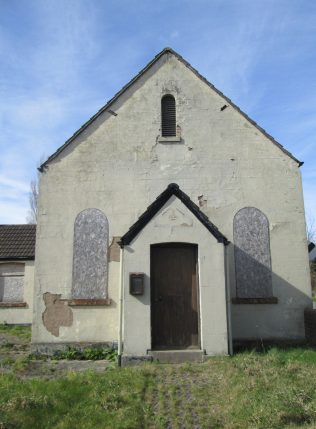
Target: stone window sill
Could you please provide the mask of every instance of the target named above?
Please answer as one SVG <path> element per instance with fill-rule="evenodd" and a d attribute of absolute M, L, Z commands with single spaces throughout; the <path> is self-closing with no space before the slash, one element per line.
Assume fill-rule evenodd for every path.
<path fill-rule="evenodd" d="M 110 306 L 112 302 L 112 300 L 110 299 L 70 299 L 72 300 L 67 300 L 69 306 Z"/>
<path fill-rule="evenodd" d="M 278 298 L 276 297 L 255 298 L 239 298 L 237 297 L 232 299 L 232 303 L 235 304 L 277 304 L 278 302 Z"/>
<path fill-rule="evenodd" d="M 0 302 L 0 308 L 16 308 L 27 307 L 27 303 L 25 302 Z"/>
<path fill-rule="evenodd" d="M 180 136 L 171 136 L 167 137 L 159 136 L 158 141 L 158 142 L 163 143 L 178 143 L 182 141 Z"/>

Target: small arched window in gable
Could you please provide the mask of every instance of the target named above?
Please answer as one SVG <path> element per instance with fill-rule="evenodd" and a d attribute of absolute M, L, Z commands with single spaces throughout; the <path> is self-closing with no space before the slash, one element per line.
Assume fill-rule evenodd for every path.
<path fill-rule="evenodd" d="M 238 211 L 234 218 L 234 247 L 236 275 L 236 287 L 237 297 L 242 298 L 261 298 L 272 297 L 272 279 L 270 249 L 269 224 L 267 217 L 259 209 L 252 207 L 247 207 Z"/>
<path fill-rule="evenodd" d="M 92 208 L 84 210 L 77 215 L 74 227 L 73 275 L 72 288 L 72 298 L 77 299 L 107 299 L 108 253 L 108 221 L 105 215 L 98 209 Z"/>
<path fill-rule="evenodd" d="M 161 119 L 162 137 L 176 137 L 176 107 L 175 98 L 169 94 L 162 97 L 161 102 Z"/>

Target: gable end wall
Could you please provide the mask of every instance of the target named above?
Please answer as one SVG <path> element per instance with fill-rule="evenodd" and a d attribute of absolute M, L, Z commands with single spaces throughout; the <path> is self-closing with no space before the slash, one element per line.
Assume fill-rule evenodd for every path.
<path fill-rule="evenodd" d="M 242 207 L 256 207 L 266 215 L 269 221 L 274 294 L 279 297 L 279 305 L 258 307 L 235 306 L 233 312 L 233 324 L 243 320 L 241 332 L 234 330 L 236 336 L 255 334 L 248 326 L 247 313 L 251 314 L 250 320 L 256 323 L 258 311 L 262 316 L 257 324 L 256 335 L 269 337 L 275 334 L 274 326 L 266 325 L 266 320 L 272 320 L 274 325 L 282 325 L 276 336 L 303 336 L 302 307 L 310 304 L 310 290 L 306 247 L 304 211 L 300 174 L 297 163 L 283 152 L 236 110 L 230 106 L 221 112 L 221 107 L 228 102 L 209 87 L 174 56 L 169 54 L 163 56 L 129 89 L 110 107 L 118 116 L 103 113 L 56 158 L 49 165 L 41 177 L 36 257 L 36 315 L 32 341 L 64 341 L 74 338 L 79 341 L 89 338 L 111 340 L 117 339 L 117 311 L 119 263 L 109 263 L 109 297 L 114 299 L 113 307 L 93 310 L 93 317 L 100 321 L 94 332 L 80 309 L 75 310 L 73 328 L 62 328 L 62 338 L 51 338 L 42 326 L 43 298 L 44 292 L 61 293 L 63 297 L 69 297 L 72 283 L 73 229 L 74 221 L 79 212 L 87 208 L 96 208 L 104 212 L 109 222 L 109 238 L 122 236 L 169 183 L 177 183 L 230 241 L 233 241 L 233 217 Z M 178 134 L 182 139 L 178 142 L 160 142 L 160 99 L 167 92 L 176 98 Z M 233 251 L 229 263 L 230 288 L 234 297 L 235 291 Z M 292 324 L 288 311 L 291 302 L 297 318 Z"/>

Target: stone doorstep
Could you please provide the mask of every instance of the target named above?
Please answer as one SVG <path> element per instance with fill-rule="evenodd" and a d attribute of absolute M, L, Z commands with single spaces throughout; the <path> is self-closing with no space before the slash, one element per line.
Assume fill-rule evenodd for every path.
<path fill-rule="evenodd" d="M 185 350 L 164 350 L 160 351 L 148 350 L 148 354 L 139 356 L 137 355 L 122 355 L 121 360 L 121 366 L 135 366 L 150 362 L 169 363 L 173 364 L 191 362 L 203 362 L 206 357 L 204 350 Z"/>
<path fill-rule="evenodd" d="M 161 363 L 175 363 L 196 362 L 203 362 L 205 354 L 203 350 L 165 350 L 157 351 L 151 350 L 147 352 L 152 357 L 153 361 L 157 361 Z"/>

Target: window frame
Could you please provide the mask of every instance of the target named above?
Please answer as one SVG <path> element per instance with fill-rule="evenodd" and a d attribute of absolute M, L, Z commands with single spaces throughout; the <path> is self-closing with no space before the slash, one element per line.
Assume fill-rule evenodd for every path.
<path fill-rule="evenodd" d="M 4 293 L 5 283 L 3 283 L 3 295 L 0 294 L 0 307 L 20 306 L 24 306 L 25 286 L 25 262 L 15 261 L 11 261 L 5 260 L 7 261 L 0 261 L 0 279 L 18 278 L 22 278 L 22 292 L 19 300 L 4 300 Z M 4 265 L 10 266 L 14 266 L 21 267 L 21 270 L 17 271 L 18 272 L 13 272 L 9 270 L 3 273 L 1 269 Z"/>
<path fill-rule="evenodd" d="M 164 141 L 180 141 L 181 139 L 177 134 L 177 106 L 176 99 L 173 94 L 167 93 L 161 97 L 160 105 L 161 127 L 161 135 L 159 140 L 163 142 Z M 167 105 L 165 100 L 169 100 L 173 102 L 173 106 Z M 172 127 L 172 131 L 169 134 L 168 129 Z M 170 114 L 170 109 L 174 110 Z M 170 115 L 171 118 L 167 116 Z"/>

